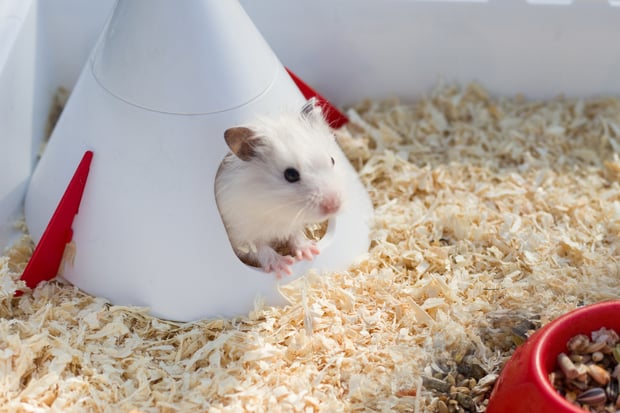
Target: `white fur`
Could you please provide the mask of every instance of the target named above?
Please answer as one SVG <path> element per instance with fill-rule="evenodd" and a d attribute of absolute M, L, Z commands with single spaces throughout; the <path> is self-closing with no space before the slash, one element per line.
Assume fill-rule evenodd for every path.
<path fill-rule="evenodd" d="M 344 201 L 344 192 L 341 168 L 345 159 L 328 125 L 323 121 L 319 108 L 304 116 L 298 113 L 284 114 L 277 119 L 262 118 L 253 123 L 245 126 L 254 131 L 263 143 L 257 149 L 257 154 L 249 161 L 243 161 L 231 153 L 226 157 L 218 172 L 215 184 L 217 202 L 231 242 L 237 253 L 250 246 L 254 249 L 277 240 L 295 242 L 306 225 L 321 222 L 330 217 L 322 214 L 319 205 L 323 198 L 334 194 Z M 284 179 L 284 170 L 290 167 L 298 169 L 301 179 L 291 184 Z M 331 157 L 335 159 L 335 165 L 332 165 Z"/>

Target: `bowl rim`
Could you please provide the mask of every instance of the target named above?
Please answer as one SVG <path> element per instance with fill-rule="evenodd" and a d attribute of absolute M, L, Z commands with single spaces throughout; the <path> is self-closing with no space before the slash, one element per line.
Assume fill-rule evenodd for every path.
<path fill-rule="evenodd" d="M 605 314 L 609 312 L 616 312 L 620 314 L 620 300 L 616 300 L 612 299 L 598 302 L 574 309 L 553 320 L 545 326 L 534 344 L 530 360 L 534 384 L 539 390 L 542 396 L 555 405 L 567 412 L 584 413 L 583 409 L 568 402 L 565 397 L 558 393 L 554 386 L 549 380 L 549 375 L 551 372 L 547 367 L 549 354 L 553 351 L 550 347 L 554 347 L 558 346 L 558 336 L 569 331 L 578 330 L 578 333 L 571 333 L 567 339 L 577 334 L 581 333 L 589 335 L 605 325 L 595 326 L 588 331 L 584 331 L 578 327 L 581 323 L 574 323 L 575 320 L 583 320 L 594 314 Z M 553 355 L 554 363 L 559 353 Z M 561 345 L 566 346 L 566 341 Z M 600 324 L 599 321 L 594 324 Z"/>

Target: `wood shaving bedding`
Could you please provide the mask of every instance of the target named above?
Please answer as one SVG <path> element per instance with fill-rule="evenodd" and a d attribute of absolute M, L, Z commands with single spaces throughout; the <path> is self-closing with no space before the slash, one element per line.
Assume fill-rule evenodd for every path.
<path fill-rule="evenodd" d="M 320 276 L 312 274 L 282 287 L 291 304 L 281 309 L 257 304 L 247 317 L 180 324 L 152 318 L 145 309 L 114 306 L 99 298 L 90 297 L 58 278 L 29 291 L 18 279 L 33 249 L 27 236 L 0 259 L 0 405 L 3 411 L 181 412 L 185 411 L 324 412 L 373 411 L 427 412 L 482 411 L 501 366 L 531 331 L 576 306 L 620 296 L 620 207 L 620 100 L 610 98 L 576 99 L 559 98 L 544 102 L 528 102 L 523 97 L 491 98 L 479 84 L 463 87 L 440 85 L 423 100 L 409 104 L 395 100 L 363 102 L 347 110 L 352 123 L 338 132 L 338 138 L 369 192 L 376 211 L 369 252 L 347 271 Z M 14 299 L 14 290 L 27 291 Z"/>

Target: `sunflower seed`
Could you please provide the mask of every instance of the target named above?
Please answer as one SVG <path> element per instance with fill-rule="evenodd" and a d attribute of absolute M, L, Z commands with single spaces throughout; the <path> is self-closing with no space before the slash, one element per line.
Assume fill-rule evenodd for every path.
<path fill-rule="evenodd" d="M 586 404 L 590 406 L 594 406 L 605 403 L 607 399 L 607 395 L 603 389 L 598 387 L 589 389 L 578 395 L 576 399 L 578 402 Z"/>
<path fill-rule="evenodd" d="M 609 400 L 614 402 L 617 398 L 618 400 L 619 392 L 619 384 L 617 380 L 610 380 L 610 381 L 605 388 L 605 391 Z"/>

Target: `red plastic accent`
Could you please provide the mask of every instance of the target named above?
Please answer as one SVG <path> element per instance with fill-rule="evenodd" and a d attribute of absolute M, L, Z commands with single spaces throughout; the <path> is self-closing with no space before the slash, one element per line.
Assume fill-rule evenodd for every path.
<path fill-rule="evenodd" d="M 555 369 L 557 356 L 561 352 L 567 352 L 567 340 L 578 334 L 585 334 L 589 336 L 592 332 L 604 327 L 620 332 L 620 300 L 612 300 L 598 303 L 576 309 L 554 320 L 528 338 L 526 342 L 518 347 L 503 369 L 493 389 L 486 412 L 491 413 L 501 413 L 505 412 L 516 413 L 548 412 L 559 413 L 583 413 L 583 410 L 571 404 L 562 396 L 557 393 L 547 377 Z"/>
<path fill-rule="evenodd" d="M 66 244 L 71 241 L 73 235 L 72 224 L 75 216 L 78 212 L 90 168 L 93 152 L 88 150 L 84 155 L 75 172 L 32 255 L 21 277 L 29 288 L 34 288 L 42 281 L 47 281 L 52 279 L 57 275 L 63 256 Z M 15 295 L 20 295 L 19 290 Z"/>
<path fill-rule="evenodd" d="M 349 122 L 349 119 L 326 99 L 313 89 L 290 70 L 286 68 L 287 71 L 305 98 L 308 99 L 315 97 L 323 110 L 324 116 L 331 127 L 337 129 Z"/>

